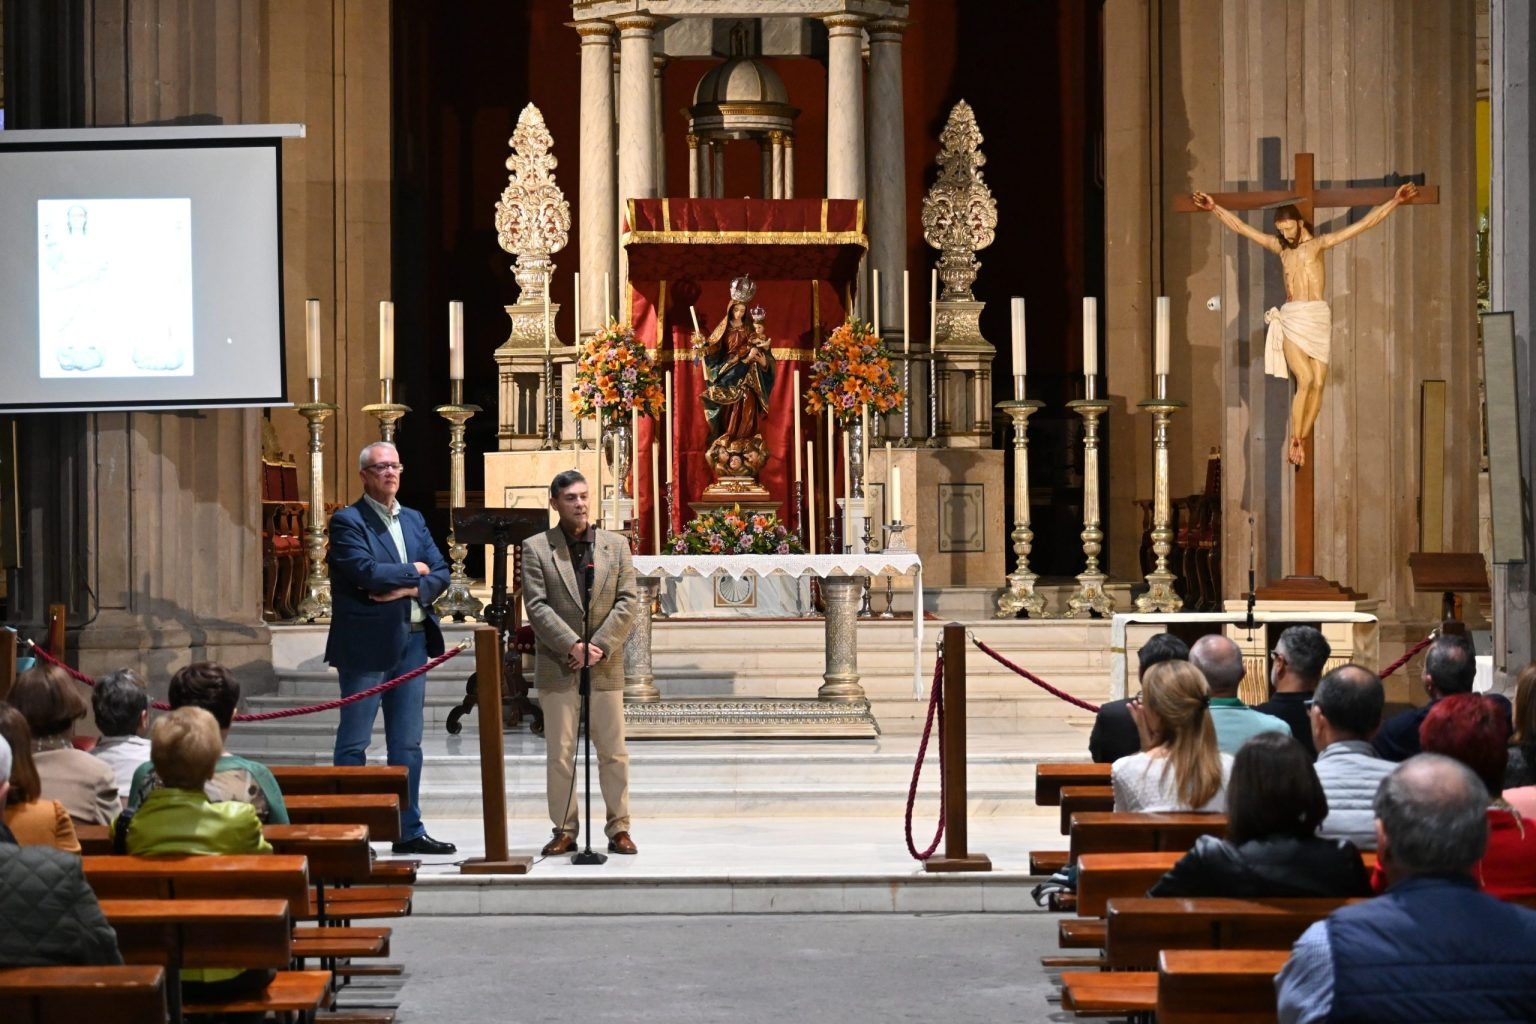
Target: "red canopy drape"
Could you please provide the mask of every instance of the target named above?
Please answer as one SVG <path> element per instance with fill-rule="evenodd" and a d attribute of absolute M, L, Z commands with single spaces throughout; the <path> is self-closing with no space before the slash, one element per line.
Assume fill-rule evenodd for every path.
<path fill-rule="evenodd" d="M 658 476 L 663 495 L 674 468 L 678 492 L 671 523 L 662 525 L 662 540 L 692 519 L 692 503 L 714 479 L 704 457 L 710 439 L 700 397 L 703 388 L 702 369 L 691 349 L 692 307 L 706 336 L 727 312 L 731 279 L 749 274 L 758 285 L 751 305 L 763 307 L 776 369 L 763 438 L 770 457 L 758 479 L 779 504 L 779 516 L 794 529 L 794 417 L 801 414 L 801 442 L 817 441 L 817 509 L 806 508 L 806 516 L 826 522 L 825 428 L 792 408 L 793 382 L 825 334 L 846 318 L 866 245 L 861 200 L 792 200 L 647 199 L 629 201 L 623 241 L 629 259 L 629 310 L 635 333 L 673 373 L 674 401 L 667 414 L 672 420 L 677 449 L 674 467 L 661 466 Z M 640 419 L 640 462 L 636 469 L 640 551 L 652 551 L 656 508 L 651 491 L 651 442 L 661 442 L 666 425 Z M 802 479 L 816 472 L 816 465 L 803 465 Z"/>

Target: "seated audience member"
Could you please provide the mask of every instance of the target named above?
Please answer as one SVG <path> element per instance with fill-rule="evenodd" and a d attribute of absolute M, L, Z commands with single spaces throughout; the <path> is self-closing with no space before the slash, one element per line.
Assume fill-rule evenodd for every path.
<path fill-rule="evenodd" d="M 1437 637 L 1426 654 L 1422 678 L 1423 686 L 1431 701 L 1425 706 L 1407 710 L 1387 720 L 1372 742 L 1379 756 L 1399 762 L 1420 751 L 1420 726 L 1436 702 L 1449 695 L 1471 692 L 1476 674 L 1475 651 L 1470 638 L 1463 634 L 1451 633 Z M 1507 718 L 1511 715 L 1508 701 L 1501 696 L 1495 696 Z"/>
<path fill-rule="evenodd" d="M 34 762 L 40 779 L 42 798 L 59 801 L 78 824 L 109 824 L 122 808 L 113 771 L 104 762 L 72 744 L 73 724 L 86 715 L 88 708 L 74 680 L 60 667 L 44 664 L 18 675 L 8 700 L 25 718 L 32 734 Z"/>
<path fill-rule="evenodd" d="M 206 789 L 222 758 L 223 738 L 216 719 L 202 707 L 182 706 L 160 717 L 151 729 L 151 758 L 159 785 L 147 794 L 127 827 L 126 846 L 128 854 L 147 856 L 179 854 L 208 855 L 264 854 L 273 851 L 262 834 L 262 825 L 252 804 L 236 801 L 211 802 Z M 213 968 L 182 971 L 185 998 L 189 1001 L 223 999 L 265 987 L 273 976 L 272 970 L 241 970 L 237 968 Z"/>
<path fill-rule="evenodd" d="M 73 820 L 58 801 L 39 799 L 41 786 L 31 752 L 31 733 L 22 714 L 9 704 L 0 703 L 0 737 L 8 743 L 12 759 L 9 775 L 9 790 L 4 805 L 4 824 L 12 832 L 13 841 L 22 846 L 50 846 L 69 853 L 79 854 L 82 850 Z"/>
<path fill-rule="evenodd" d="M 1518 675 L 1515 694 L 1514 727 L 1504 782 L 1505 791 L 1536 785 L 1536 662 L 1530 662 Z"/>
<path fill-rule="evenodd" d="M 1375 849 L 1373 800 L 1380 783 L 1397 765 L 1376 755 L 1369 739 L 1379 727 L 1384 703 L 1384 689 L 1378 676 L 1361 666 L 1350 664 L 1336 668 L 1324 676 L 1316 689 L 1310 710 L 1311 726 L 1318 755 L 1314 766 L 1330 810 L 1317 833 L 1322 837 L 1348 839 L 1363 851 Z"/>
<path fill-rule="evenodd" d="M 1240 649 L 1230 638 L 1217 634 L 1209 634 L 1198 639 L 1190 650 L 1189 660 L 1204 676 L 1210 689 L 1210 710 L 1219 749 L 1225 753 L 1234 755 L 1250 737 L 1267 732 L 1290 731 L 1287 723 L 1272 715 L 1262 713 L 1244 704 L 1237 695 L 1245 670 Z"/>
<path fill-rule="evenodd" d="M 43 845 L 21 847 L 8 827 L 0 825 L 0 922 L 0 967 L 77 965 L 88 966 L 122 964 L 115 933 L 105 919 L 95 896 L 84 877 L 80 857 Z M 0 737 L 0 805 L 6 802 L 14 765 L 10 744 Z"/>
<path fill-rule="evenodd" d="M 205 788 L 211 801 L 235 801 L 251 804 L 264 824 L 289 824 L 286 806 L 274 777 L 265 765 L 226 752 L 221 755 L 213 776 Z M 205 662 L 192 664 L 174 674 L 169 687 L 168 702 L 173 709 L 190 706 L 203 708 L 215 717 L 222 737 L 227 738 L 240 697 L 240 685 L 223 665 Z M 148 793 L 161 784 L 152 763 L 145 763 L 135 773 L 127 807 L 137 809 Z"/>
<path fill-rule="evenodd" d="M 1115 811 L 1186 811 L 1221 812 L 1225 810 L 1225 788 L 1233 757 L 1218 750 L 1209 712 L 1209 689 L 1200 671 L 1186 661 L 1168 661 L 1153 666 L 1143 677 L 1141 695 L 1130 702 L 1130 712 L 1137 727 L 1142 751 L 1117 760 L 1111 768 Z"/>
<path fill-rule="evenodd" d="M 91 753 L 110 766 L 114 773 L 122 803 L 126 805 L 135 771 L 149 760 L 149 741 L 146 736 L 149 714 L 149 698 L 145 685 L 135 672 L 125 669 L 110 674 L 99 680 L 92 694 L 92 707 L 97 728 L 101 736 Z"/>
<path fill-rule="evenodd" d="M 1509 724 L 1501 706 L 1488 695 L 1457 694 L 1436 702 L 1421 727 L 1422 750 L 1451 757 L 1470 768 L 1482 782 L 1492 801 L 1487 811 L 1489 829 L 1486 853 L 1473 872 L 1484 891 L 1499 898 L 1526 900 L 1536 897 L 1536 820 L 1527 821 L 1500 798 L 1507 754 Z"/>
<path fill-rule="evenodd" d="M 1279 1022 L 1283 1024 L 1309 1024 L 1326 1020 L 1476 1022 L 1536 1020 L 1536 912 L 1479 892 L 1472 872 L 1486 845 L 1488 792 L 1475 775 L 1456 760 L 1424 753 L 1398 766 L 1382 785 L 1375 802 L 1378 855 L 1391 885 L 1383 896 L 1340 909 L 1303 932 L 1276 981 Z"/>
<path fill-rule="evenodd" d="M 1370 895 L 1370 882 L 1357 848 L 1346 840 L 1318 838 L 1314 833 L 1329 808 L 1307 753 L 1286 730 L 1259 734 L 1247 741 L 1235 756 L 1226 797 L 1228 820 L 1227 837 L 1203 836 L 1149 892 L 1150 896 L 1226 897 L 1233 898 L 1350 897 Z"/>
<path fill-rule="evenodd" d="M 1111 763 L 1140 749 L 1140 739 L 1128 708 L 1130 697 L 1105 702 L 1096 715 L 1089 740 L 1089 749 L 1092 760 L 1097 763 Z M 1189 648 L 1185 642 L 1172 634 L 1160 633 L 1149 638 L 1138 651 L 1138 678 L 1154 665 L 1169 660 L 1188 660 Z"/>
<path fill-rule="evenodd" d="M 1279 718 L 1286 722 L 1293 734 L 1312 758 L 1317 757 L 1306 703 L 1312 698 L 1322 672 L 1331 654 L 1331 647 L 1320 631 L 1311 626 L 1300 625 L 1287 628 L 1281 634 L 1272 653 L 1270 681 L 1272 688 L 1271 699 L 1257 706 L 1259 711 Z"/>

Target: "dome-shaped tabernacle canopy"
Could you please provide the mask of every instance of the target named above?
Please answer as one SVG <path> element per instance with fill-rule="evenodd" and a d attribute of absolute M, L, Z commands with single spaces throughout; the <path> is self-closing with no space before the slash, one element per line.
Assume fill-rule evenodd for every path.
<path fill-rule="evenodd" d="M 788 104 L 787 92 L 779 76 L 768 66 L 751 57 L 736 56 L 712 69 L 703 76 L 696 87 L 693 99 L 693 104 L 750 103 Z"/>

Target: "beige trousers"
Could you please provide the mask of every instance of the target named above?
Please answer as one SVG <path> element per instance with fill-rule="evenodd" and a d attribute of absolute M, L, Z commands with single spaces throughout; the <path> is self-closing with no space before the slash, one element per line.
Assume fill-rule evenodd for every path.
<path fill-rule="evenodd" d="M 542 692 L 539 699 L 543 710 L 547 753 L 547 795 L 550 818 L 556 830 L 578 834 L 585 773 L 585 745 L 578 743 L 581 697 L 575 688 L 566 691 Z M 598 778 L 607 816 L 605 831 L 608 838 L 630 830 L 628 769 L 629 761 L 624 735 L 623 690 L 593 691 L 591 702 L 590 720 Z"/>

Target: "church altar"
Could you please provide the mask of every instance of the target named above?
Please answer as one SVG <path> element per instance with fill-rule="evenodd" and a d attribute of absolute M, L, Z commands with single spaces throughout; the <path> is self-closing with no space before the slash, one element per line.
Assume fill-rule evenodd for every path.
<path fill-rule="evenodd" d="M 626 650 L 626 701 L 652 701 L 660 699 L 651 670 L 651 611 L 661 578 L 704 577 L 815 577 L 824 581 L 826 657 L 824 683 L 817 696 L 828 701 L 863 700 L 864 692 L 858 681 L 856 628 L 863 587 L 861 577 L 897 576 L 912 577 L 914 610 L 912 636 L 914 697 L 922 696 L 923 607 L 921 558 L 911 551 L 834 555 L 750 555 L 723 553 L 715 555 L 635 556 L 634 562 L 640 593 L 641 613 Z M 632 653 L 636 671 L 630 672 Z"/>

